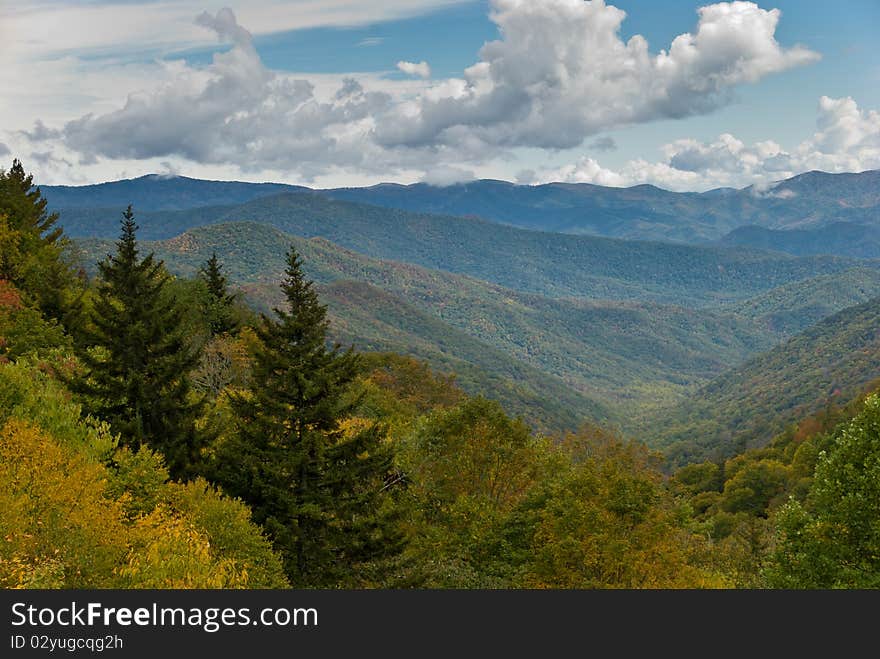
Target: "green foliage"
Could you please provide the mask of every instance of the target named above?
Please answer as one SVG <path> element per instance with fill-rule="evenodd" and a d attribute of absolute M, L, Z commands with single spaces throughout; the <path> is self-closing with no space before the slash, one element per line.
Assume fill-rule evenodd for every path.
<path fill-rule="evenodd" d="M 407 486 L 403 502 L 406 507 L 405 525 L 408 535 L 407 559 L 415 566 L 408 571 L 408 580 L 427 587 L 510 587 L 515 580 L 515 566 L 511 564 L 509 554 L 518 548 L 509 547 L 503 536 L 511 512 L 534 485 L 545 467 L 547 444 L 532 437 L 523 422 L 508 418 L 497 403 L 479 397 L 466 400 L 452 408 L 438 410 L 423 418 L 400 443 L 398 467 Z"/>
<path fill-rule="evenodd" d="M 8 171 L 0 170 L 0 280 L 9 281 L 23 294 L 26 304 L 38 310 L 48 318 L 64 325 L 70 329 L 77 329 L 80 322 L 82 283 L 76 275 L 65 249 L 68 243 L 60 227 L 56 226 L 59 214 L 48 212 L 46 200 L 33 184 L 33 176 L 26 173 L 19 160 L 15 160 Z"/>
<path fill-rule="evenodd" d="M 212 337 L 233 332 L 237 327 L 233 306 L 236 296 L 229 293 L 226 278 L 222 273 L 222 267 L 217 258 L 216 251 L 211 256 L 199 270 L 199 275 L 206 287 L 206 295 L 202 302 L 202 306 Z"/>
<path fill-rule="evenodd" d="M 202 481 L 181 485 L 170 483 L 160 457 L 144 448 L 134 454 L 124 448 L 118 451 L 107 427 L 81 420 L 79 407 L 70 401 L 70 395 L 49 376 L 24 363 L 0 365 L 0 536 L 0 585 L 7 588 L 139 588 L 285 587 L 280 560 L 249 516 L 249 511 L 239 502 L 222 497 Z"/>
<path fill-rule="evenodd" d="M 803 508 L 813 483 L 813 475 L 819 459 L 829 448 L 836 428 L 859 414 L 864 408 L 865 396 L 860 396 L 844 406 L 830 406 L 789 426 L 766 446 L 748 450 L 721 463 L 704 462 L 680 467 L 670 479 L 671 489 L 692 512 L 691 530 L 709 538 L 709 549 L 704 563 L 727 575 L 736 586 L 765 587 L 768 573 L 761 572 L 774 551 L 778 524 L 792 523 L 803 518 Z"/>
<path fill-rule="evenodd" d="M 685 402 L 656 416 L 644 424 L 642 435 L 650 444 L 668 449 L 671 463 L 677 466 L 707 458 L 718 460 L 751 448 L 765 445 L 788 424 L 824 408 L 853 398 L 880 375 L 880 334 L 876 330 L 880 307 L 880 297 L 838 313 L 822 321 L 779 346 L 729 371 L 701 389 Z"/>
<path fill-rule="evenodd" d="M 738 471 L 725 482 L 721 508 L 728 512 L 746 512 L 757 515 L 765 511 L 772 500 L 784 491 L 789 475 L 788 468 L 777 460 L 760 460 Z"/>
<path fill-rule="evenodd" d="M 272 548 L 251 519 L 251 511 L 243 502 L 224 496 L 201 478 L 185 484 L 170 483 L 167 487 L 168 499 L 173 508 L 183 514 L 205 533 L 213 551 L 234 561 L 237 567 L 247 578 L 247 588 L 288 588 L 288 582 L 284 574 L 281 558 Z"/>
<path fill-rule="evenodd" d="M 530 527 L 530 552 L 522 577 L 526 586 L 548 588 L 666 588 L 722 586 L 723 578 L 693 564 L 702 541 L 687 532 L 684 525 L 685 516 L 663 487 L 656 460 L 643 446 L 626 442 L 595 429 L 588 429 L 577 435 L 570 435 L 562 448 L 568 460 L 522 505 L 521 522 Z"/>
<path fill-rule="evenodd" d="M 867 399 L 864 410 L 850 422 L 839 429 L 827 451 L 820 454 L 812 486 L 804 505 L 794 500 L 784 508 L 778 519 L 781 536 L 768 573 L 770 583 L 779 587 L 818 588 L 880 588 L 880 396 L 875 394 Z"/>
<path fill-rule="evenodd" d="M 115 253 L 99 264 L 98 292 L 91 315 L 92 326 L 87 334 L 89 349 L 81 351 L 80 357 L 87 369 L 86 375 L 74 383 L 90 412 L 109 422 L 124 444 L 136 449 L 146 443 L 163 452 L 173 478 L 190 476 L 198 465 L 201 438 L 194 427 L 201 403 L 190 398 L 189 372 L 198 362 L 199 354 L 188 347 L 182 329 L 183 312 L 175 300 L 164 293 L 169 279 L 162 263 L 155 260 L 152 253 L 140 259 L 136 238 L 137 227 L 130 206 L 123 215 L 121 236 Z"/>
<path fill-rule="evenodd" d="M 331 586 L 349 574 L 353 566 L 395 548 L 383 531 L 379 513 L 384 479 L 391 461 L 382 444 L 382 434 L 375 424 L 348 432 L 340 424 L 358 405 L 346 395 L 360 368 L 355 353 L 326 347 L 326 309 L 319 302 L 311 282 L 304 278 L 298 254 L 291 248 L 283 288 L 287 309 L 275 309 L 276 321 L 264 316 L 258 329 L 250 392 L 231 395 L 232 407 L 239 420 L 239 434 L 218 443 L 212 475 L 225 491 L 247 502 L 284 557 L 286 571 L 296 587 Z"/>
<path fill-rule="evenodd" d="M 55 320 L 47 320 L 37 309 L 25 306 L 17 289 L 9 282 L 0 279 L 0 359 L 15 360 L 25 355 L 44 356 L 56 350 L 70 350 L 72 343 L 62 327 Z"/>
<path fill-rule="evenodd" d="M 361 353 L 361 377 L 355 389 L 359 402 L 358 415 L 369 419 L 380 420 L 393 431 L 398 428 L 405 428 L 422 415 L 438 409 L 445 409 L 460 403 L 465 397 L 464 392 L 457 385 L 455 376 L 447 376 L 433 372 L 427 363 L 413 358 L 393 353 Z"/>
<path fill-rule="evenodd" d="M 839 273 L 819 276 L 786 284 L 741 302 L 725 307 L 730 311 L 756 322 L 778 335 L 789 336 L 802 332 L 812 325 L 831 315 L 849 307 L 864 303 L 880 295 L 880 271 L 864 266 Z"/>
<path fill-rule="evenodd" d="M 703 541 L 687 532 L 686 515 L 665 489 L 656 458 L 639 445 L 624 442 L 594 427 L 586 427 L 557 446 L 530 435 L 523 423 L 508 418 L 495 403 L 477 398 L 427 416 L 401 443 L 400 467 L 406 478 L 407 526 L 410 535 L 407 555 L 415 566 L 407 573 L 415 583 L 432 587 L 528 587 L 532 588 L 701 587 L 724 585 L 723 577 L 697 565 Z"/>

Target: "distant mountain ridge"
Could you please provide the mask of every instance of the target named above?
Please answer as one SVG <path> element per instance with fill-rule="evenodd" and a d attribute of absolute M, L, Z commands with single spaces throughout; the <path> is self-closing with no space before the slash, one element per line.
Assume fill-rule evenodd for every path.
<path fill-rule="evenodd" d="M 40 186 L 41 191 L 53 209 L 101 209 L 120 211 L 130 204 L 138 211 L 160 211 L 185 210 L 210 206 L 232 205 L 244 203 L 260 197 L 286 192 L 307 191 L 306 187 L 276 183 L 253 183 L 233 181 L 217 181 L 197 179 L 174 175 L 152 174 L 134 178 L 83 186 Z"/>
<path fill-rule="evenodd" d="M 717 241 L 740 227 L 751 225 L 773 230 L 818 229 L 838 222 L 880 228 L 880 170 L 850 174 L 808 172 L 763 188 L 752 186 L 740 190 L 721 188 L 701 193 L 677 193 L 644 184 L 621 189 L 584 183 L 551 183 L 539 185 L 523 185 L 487 179 L 441 187 L 420 183 L 406 185 L 389 183 L 359 188 L 313 189 L 285 184 L 208 181 L 176 176 L 153 175 L 89 186 L 41 186 L 42 191 L 54 209 L 120 209 L 131 203 L 139 212 L 178 210 L 241 204 L 277 193 L 310 191 L 335 199 L 421 213 L 476 217 L 495 222 L 536 230 L 644 240 L 658 240 L 695 244 Z"/>
<path fill-rule="evenodd" d="M 144 239 L 166 239 L 201 225 L 243 221 L 266 224 L 304 238 L 319 236 L 370 257 L 404 262 L 479 278 L 514 290 L 551 297 L 652 301 L 693 307 L 708 306 L 740 300 L 792 281 L 848 270 L 861 264 L 880 269 L 880 262 L 823 256 L 797 257 L 750 249 L 675 244 L 531 231 L 481 220 L 412 212 L 331 199 L 315 192 L 294 192 L 261 197 L 240 205 L 135 214 Z M 59 223 L 71 237 L 116 238 L 120 212 L 82 210 L 63 212 Z"/>

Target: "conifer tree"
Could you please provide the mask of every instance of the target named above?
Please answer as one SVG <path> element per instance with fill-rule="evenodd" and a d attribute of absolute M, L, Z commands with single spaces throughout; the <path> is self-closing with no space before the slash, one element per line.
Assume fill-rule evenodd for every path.
<path fill-rule="evenodd" d="M 208 296 L 205 302 L 205 312 L 212 337 L 227 333 L 231 333 L 236 329 L 237 324 L 233 316 L 233 304 L 235 300 L 235 295 L 228 292 L 227 279 L 222 273 L 222 266 L 214 252 L 209 260 L 199 269 L 199 275 L 206 285 Z"/>
<path fill-rule="evenodd" d="M 169 277 L 161 261 L 156 261 L 152 253 L 140 259 L 136 238 L 137 225 L 130 205 L 123 215 L 121 236 L 115 253 L 99 264 L 98 287 L 87 338 L 90 349 L 82 351 L 81 358 L 88 371 L 85 377 L 73 383 L 74 388 L 86 395 L 87 410 L 110 422 L 113 431 L 121 435 L 122 443 L 135 449 L 146 442 L 164 454 L 170 474 L 177 479 L 193 474 L 198 459 L 201 441 L 194 425 L 202 403 L 192 400 L 188 375 L 200 356 L 188 347 L 181 330 L 182 312 L 165 290 Z"/>
<path fill-rule="evenodd" d="M 251 393 L 232 397 L 232 405 L 240 422 L 239 434 L 218 447 L 215 477 L 229 494 L 240 497 L 251 506 L 256 521 L 264 526 L 285 560 L 286 569 L 294 587 L 336 586 L 345 581 L 345 570 L 353 564 L 375 558 L 396 546 L 379 513 L 384 478 L 390 470 L 390 456 L 382 444 L 383 433 L 376 425 L 346 434 L 340 424 L 359 403 L 349 395 L 349 386 L 360 369 L 356 353 L 326 346 L 326 308 L 320 304 L 311 283 L 303 276 L 301 260 L 292 248 L 287 257 L 286 276 L 281 286 L 286 300 L 286 310 L 274 309 L 277 320 L 262 316 L 262 324 L 257 331 L 261 346 L 255 351 Z"/>
<path fill-rule="evenodd" d="M 20 161 L 15 159 L 9 171 L 0 170 L 0 268 L 0 278 L 10 281 L 47 317 L 61 322 L 69 329 L 78 327 L 82 308 L 81 299 L 84 289 L 83 284 L 64 251 L 68 243 L 60 227 L 56 226 L 59 214 L 47 212 L 47 201 L 33 182 L 33 176 L 26 173 Z"/>
<path fill-rule="evenodd" d="M 62 229 L 55 226 L 59 216 L 55 213 L 48 213 L 47 208 L 48 202 L 42 195 L 38 187 L 34 187 L 32 175 L 26 174 L 22 164 L 18 159 L 14 159 L 12 166 L 7 172 L 0 171 L 0 206 L 9 217 L 12 229 L 20 231 L 32 239 L 46 245 L 56 244 L 62 236 Z"/>

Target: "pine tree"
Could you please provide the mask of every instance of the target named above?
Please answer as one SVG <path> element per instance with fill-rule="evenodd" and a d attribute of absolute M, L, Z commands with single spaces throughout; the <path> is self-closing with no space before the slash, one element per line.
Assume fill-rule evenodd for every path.
<path fill-rule="evenodd" d="M 0 268 L 0 278 L 11 282 L 47 317 L 63 323 L 67 329 L 78 328 L 82 306 L 83 283 L 64 251 L 69 244 L 60 227 L 55 226 L 59 215 L 47 211 L 47 201 L 33 182 L 33 176 L 26 173 L 20 161 L 15 159 L 9 171 L 0 170 Z"/>
<path fill-rule="evenodd" d="M 46 212 L 48 203 L 39 190 L 33 183 L 33 176 L 26 174 L 22 164 L 18 159 L 14 159 L 12 166 L 8 172 L 0 172 L 0 209 L 7 213 L 11 221 L 11 227 L 29 236 L 45 245 L 55 245 L 62 236 L 62 229 L 55 226 L 59 214 Z"/>
<path fill-rule="evenodd" d="M 222 268 L 215 251 L 209 260 L 200 268 L 199 275 L 207 287 L 207 298 L 204 304 L 204 310 L 212 337 L 227 333 L 232 333 L 238 327 L 233 315 L 233 304 L 235 300 L 235 295 L 228 292 L 227 279 L 222 273 Z"/>
<path fill-rule="evenodd" d="M 395 546 L 379 514 L 384 478 L 390 470 L 390 456 L 382 444 L 383 432 L 376 426 L 345 434 L 340 423 L 360 402 L 349 395 L 349 386 L 359 371 L 359 358 L 351 349 L 343 352 L 338 344 L 328 350 L 326 308 L 320 304 L 311 282 L 304 278 L 299 257 L 292 248 L 287 257 L 286 277 L 281 287 L 287 301 L 287 310 L 274 309 L 277 321 L 264 316 L 257 332 L 261 346 L 255 351 L 251 393 L 232 397 L 232 404 L 241 425 L 238 435 L 218 447 L 215 477 L 228 493 L 249 502 L 257 522 L 263 525 L 283 556 L 291 583 L 296 587 L 336 586 L 352 575 L 344 573 L 350 565 L 373 559 Z"/>
<path fill-rule="evenodd" d="M 89 371 L 85 377 L 73 383 L 74 388 L 86 396 L 87 410 L 109 422 L 124 444 L 134 448 L 147 443 L 164 454 L 171 475 L 177 479 L 193 474 L 202 443 L 194 425 L 202 404 L 191 399 L 188 375 L 200 356 L 187 346 L 181 331 L 182 312 L 165 290 L 169 278 L 161 261 L 156 261 L 152 253 L 140 260 L 136 237 L 137 225 L 130 205 L 123 215 L 121 236 L 115 253 L 99 264 L 98 288 L 91 319 L 92 327 L 87 334 L 89 349 L 82 352 L 81 359 Z"/>

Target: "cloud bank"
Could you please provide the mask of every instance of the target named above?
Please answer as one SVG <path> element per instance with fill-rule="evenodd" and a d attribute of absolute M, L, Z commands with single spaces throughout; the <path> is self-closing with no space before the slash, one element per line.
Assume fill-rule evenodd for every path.
<path fill-rule="evenodd" d="M 166 67 L 167 81 L 150 89 L 129 94 L 123 105 L 109 111 L 88 113 L 59 127 L 38 123 L 29 138 L 58 143 L 87 163 L 99 158 L 136 160 L 177 157 L 202 165 L 234 165 L 244 172 L 269 170 L 293 173 L 305 181 L 332 171 L 383 172 L 390 178 L 401 171 L 421 171 L 426 179 L 449 180 L 451 172 L 467 172 L 460 165 L 479 165 L 523 147 L 552 150 L 578 148 L 596 134 L 625 125 L 705 114 L 729 102 L 736 87 L 818 59 L 818 54 L 803 47 L 784 48 L 774 39 L 780 14 L 748 2 L 727 2 L 700 7 L 695 30 L 677 36 L 668 48 L 653 54 L 642 35 L 624 41 L 619 34 L 626 13 L 602 0 L 491 0 L 490 18 L 498 27 L 500 39 L 484 44 L 475 63 L 460 77 L 427 82 L 431 72 L 427 62 L 398 62 L 398 69 L 422 80 L 366 82 L 348 78 L 331 90 L 312 81 L 271 71 L 262 62 L 250 35 L 230 9 L 201 13 L 194 22 L 233 47 L 214 56 L 209 66 L 197 67 L 177 62 Z M 683 185 L 711 166 L 730 167 L 745 146 L 680 144 L 666 162 L 644 167 Z M 634 171 L 613 172 L 586 158 L 560 174 L 572 179 L 626 182 L 639 175 Z M 590 143 L 594 151 L 613 150 L 615 141 L 603 137 Z M 827 141 L 841 139 L 830 131 Z"/>
<path fill-rule="evenodd" d="M 696 32 L 676 36 L 669 49 L 652 56 L 646 40 L 638 34 L 624 43 L 619 32 L 626 13 L 600 0 L 585 3 L 581 0 L 493 0 L 491 17 L 503 37 L 487 44 L 480 50 L 480 61 L 465 70 L 463 79 L 450 80 L 410 102 L 397 106 L 377 126 L 377 140 L 386 146 L 458 145 L 476 141 L 495 147 L 530 147 L 561 149 L 578 147 L 585 138 L 607 129 L 635 123 L 707 113 L 729 101 L 732 88 L 818 59 L 818 54 L 801 47 L 782 49 L 774 37 L 780 12 L 765 10 L 750 2 L 719 3 L 700 8 Z"/>
<path fill-rule="evenodd" d="M 617 171 L 602 168 L 596 160 L 586 157 L 572 164 L 523 176 L 524 182 L 547 182 L 552 181 L 583 182 L 618 186 L 651 183 L 673 190 L 702 190 L 718 187 L 766 186 L 769 182 L 786 178 L 808 170 L 820 170 L 830 172 L 848 172 L 880 169 L 880 113 L 860 109 L 855 100 L 849 97 L 834 99 L 824 96 L 819 100 L 816 132 L 789 152 L 770 140 L 746 144 L 729 133 L 722 134 L 712 142 L 701 142 L 689 139 L 675 141 L 662 147 L 663 158 L 655 163 L 642 160 L 631 161 Z"/>

